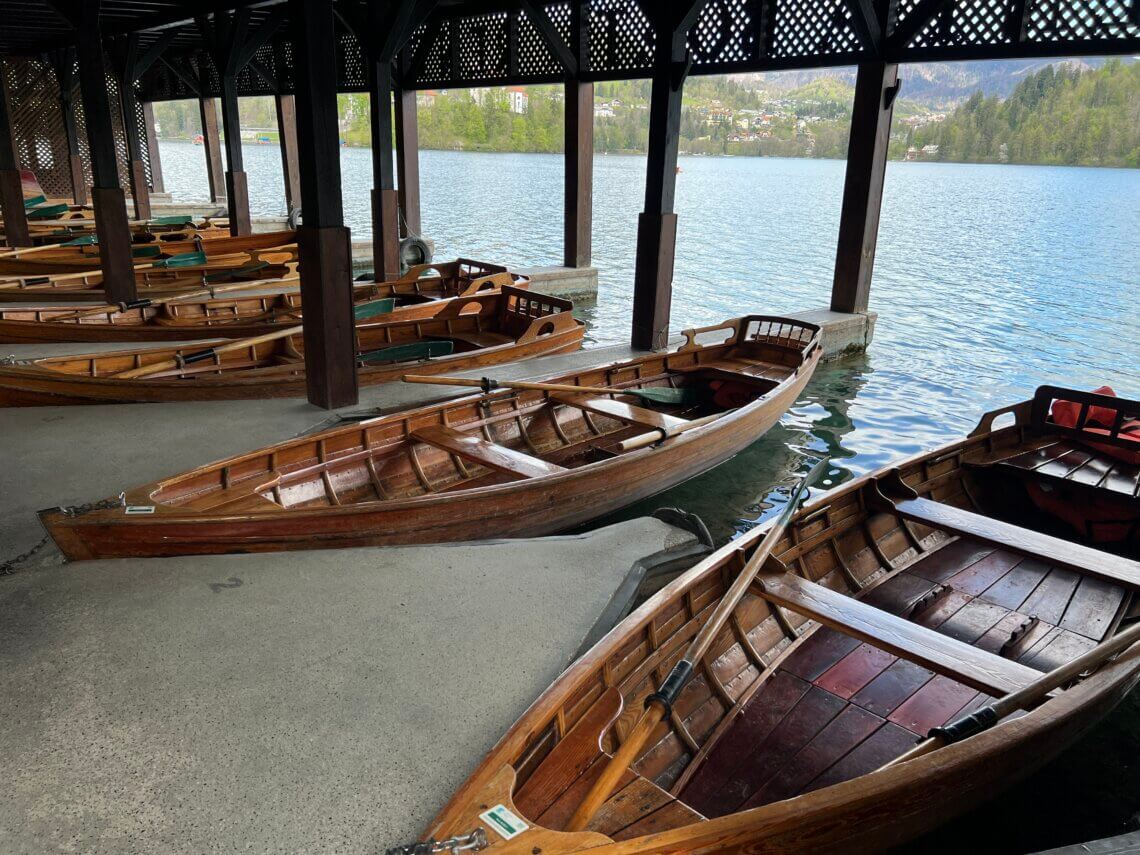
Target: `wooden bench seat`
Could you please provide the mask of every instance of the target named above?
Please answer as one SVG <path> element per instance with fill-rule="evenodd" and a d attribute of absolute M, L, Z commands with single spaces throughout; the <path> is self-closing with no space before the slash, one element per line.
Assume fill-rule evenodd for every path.
<path fill-rule="evenodd" d="M 688 424 L 688 420 L 602 396 L 592 396 L 583 394 L 563 393 L 553 393 L 549 396 L 558 402 L 584 410 L 617 419 L 621 421 L 661 431 L 666 437 L 678 432 Z"/>
<path fill-rule="evenodd" d="M 435 425 L 414 430 L 410 435 L 413 440 L 432 445 L 471 461 L 498 471 L 509 473 L 524 478 L 529 478 L 553 475 L 569 470 L 532 456 L 486 440 L 478 436 L 458 431 L 443 425 Z"/>
<path fill-rule="evenodd" d="M 1036 670 L 972 646 L 790 573 L 770 573 L 758 575 L 754 588 L 763 598 L 886 651 L 988 694 L 999 696 L 1021 688 L 1041 675 Z"/>
<path fill-rule="evenodd" d="M 1132 560 L 1018 526 L 953 506 L 922 498 L 892 499 L 894 513 L 903 518 L 948 532 L 958 534 L 1020 554 L 1040 559 L 1052 565 L 1104 580 L 1119 583 L 1135 589 L 1140 588 L 1140 562 Z"/>
<path fill-rule="evenodd" d="M 438 336 L 428 336 L 432 339 L 443 340 L 451 340 L 466 343 L 478 348 L 487 348 L 517 341 L 512 337 L 504 334 L 492 332 L 481 332 L 471 331 L 469 332 L 456 332 Z"/>
<path fill-rule="evenodd" d="M 1091 447 L 1071 440 L 1063 440 L 990 462 L 965 464 L 971 469 L 995 469 L 1023 479 L 1052 481 L 1087 490 L 1090 495 L 1106 492 L 1126 497 L 1140 497 L 1140 466 L 1118 460 Z"/>

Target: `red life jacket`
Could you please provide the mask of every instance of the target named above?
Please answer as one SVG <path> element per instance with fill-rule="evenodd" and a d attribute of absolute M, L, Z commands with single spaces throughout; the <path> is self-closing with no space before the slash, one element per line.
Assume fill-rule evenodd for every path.
<path fill-rule="evenodd" d="M 1117 437 L 1135 445 L 1135 450 L 1107 443 L 1096 442 L 1091 439 L 1083 439 L 1088 445 L 1105 454 L 1123 462 L 1140 466 L 1140 420 L 1130 420 L 1123 423 Z M 1117 410 L 1108 407 L 1091 406 L 1081 433 L 1108 437 L 1117 416 Z M 1076 428 L 1080 417 L 1081 405 L 1073 401 L 1057 400 L 1052 405 L 1051 414 L 1054 422 L 1062 427 Z M 1094 390 L 1095 394 L 1116 397 L 1114 390 L 1106 385 Z"/>

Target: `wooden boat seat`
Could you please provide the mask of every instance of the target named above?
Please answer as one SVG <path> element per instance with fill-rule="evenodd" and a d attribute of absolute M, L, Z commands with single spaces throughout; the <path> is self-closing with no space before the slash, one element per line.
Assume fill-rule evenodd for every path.
<path fill-rule="evenodd" d="M 1020 554 L 1041 559 L 1053 565 L 1140 590 L 1140 562 L 1041 533 L 957 507 L 922 498 L 884 498 L 891 507 L 885 508 L 903 518 L 948 532 L 958 534 Z"/>
<path fill-rule="evenodd" d="M 1040 676 L 1037 670 L 970 645 L 790 573 L 768 573 L 759 575 L 753 587 L 761 597 L 841 632 L 988 694 L 998 696 L 1021 688 Z"/>
<path fill-rule="evenodd" d="M 998 460 L 986 463 L 965 463 L 967 467 L 973 469 L 995 469 L 1022 479 L 1043 480 L 1059 482 L 1096 492 L 1104 491 L 1127 497 L 1140 497 L 1140 466 L 1123 462 L 1078 442 L 1063 440 Z"/>
<path fill-rule="evenodd" d="M 278 503 L 260 494 L 266 487 L 260 486 L 255 490 L 251 491 L 247 483 L 209 493 L 181 506 L 197 510 L 209 510 L 231 512 L 256 512 L 281 507 Z"/>
<path fill-rule="evenodd" d="M 504 334 L 486 331 L 470 331 L 466 332 L 455 332 L 439 336 L 430 336 L 430 338 L 462 342 L 478 348 L 486 348 L 514 342 L 515 338 Z"/>
<path fill-rule="evenodd" d="M 553 393 L 549 396 L 558 402 L 584 410 L 617 419 L 621 421 L 661 431 L 667 437 L 679 432 L 688 424 L 688 420 L 652 410 L 618 401 L 607 397 L 583 395 L 570 393 Z"/>
<path fill-rule="evenodd" d="M 569 470 L 562 467 L 504 446 L 493 443 L 475 435 L 458 431 L 443 425 L 435 425 L 412 431 L 411 436 L 413 440 L 432 445 L 471 461 L 498 471 L 509 473 L 524 478 L 531 478 L 558 474 Z"/>

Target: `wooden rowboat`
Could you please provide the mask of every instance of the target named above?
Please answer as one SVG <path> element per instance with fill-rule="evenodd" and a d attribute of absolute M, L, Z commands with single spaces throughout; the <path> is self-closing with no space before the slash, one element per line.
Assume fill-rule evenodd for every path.
<path fill-rule="evenodd" d="M 1044 417 L 1052 398 L 1083 395 L 1044 388 L 1036 401 L 1012 407 L 1017 424 L 995 430 L 992 412 L 968 439 L 918 456 L 817 498 L 798 510 L 761 570 L 692 671 L 692 677 L 585 831 L 562 831 L 657 687 L 716 608 L 766 532 L 758 529 L 721 549 L 654 595 L 566 671 L 505 734 L 431 824 L 424 836 L 444 839 L 482 829 L 493 850 L 518 853 L 751 852 L 870 852 L 894 847 L 981 802 L 1057 754 L 1140 681 L 1140 646 L 1055 690 L 1028 711 L 997 718 L 990 728 L 888 767 L 931 729 L 954 721 L 1022 688 L 1040 689 L 1037 680 L 1125 632 L 1125 646 L 1135 642 L 1140 562 L 1056 536 L 1069 533 L 1064 522 L 1038 511 L 1020 489 L 1028 482 L 1069 486 L 1115 497 L 1135 515 L 1140 474 Z M 1064 443 L 1066 468 L 1030 465 L 1051 458 Z M 1082 469 L 1101 478 L 1066 478 Z M 507 841 L 503 821 L 519 832 Z"/>
<path fill-rule="evenodd" d="M 0 343 L 185 341 L 212 337 L 241 338 L 256 336 L 285 324 L 297 324 L 301 316 L 301 301 L 296 273 L 284 276 L 279 283 L 265 283 L 258 293 L 184 299 L 166 303 L 137 305 L 126 309 L 96 307 L 80 317 L 75 306 L 54 306 L 0 309 Z M 438 310 L 438 300 L 498 291 L 505 284 L 526 290 L 529 280 L 495 265 L 461 259 L 452 262 L 419 266 L 395 281 L 355 283 L 353 296 L 358 305 L 391 298 L 392 307 L 385 321 L 429 318 Z"/>
<path fill-rule="evenodd" d="M 126 504 L 146 509 L 142 514 L 121 506 L 74 516 L 61 511 L 44 512 L 42 520 L 69 558 L 257 551 L 438 542 L 546 534 L 565 530 L 684 481 L 728 459 L 766 432 L 798 397 L 819 361 L 818 328 L 802 322 L 752 315 L 711 328 L 730 334 L 722 344 L 702 345 L 694 340 L 700 331 L 686 331 L 687 343 L 676 352 L 653 354 L 556 379 L 560 384 L 615 387 L 616 395 L 491 392 L 406 411 L 308 436 L 213 464 L 126 492 Z M 677 387 L 698 391 L 696 403 L 650 410 L 620 390 Z"/>
<path fill-rule="evenodd" d="M 287 328 L 266 335 L 277 335 L 268 342 L 250 338 L 248 346 L 228 350 L 242 341 L 204 341 L 181 347 L 167 347 L 80 354 L 0 364 L 0 406 L 42 406 L 76 404 L 185 401 L 302 396 L 306 391 L 303 335 Z M 424 320 L 381 321 L 357 326 L 358 376 L 362 386 L 395 380 L 410 367 L 425 373 L 461 370 L 579 349 L 585 327 L 571 316 L 571 302 L 507 287 L 500 292 L 441 302 L 434 315 Z M 144 377 L 121 376 L 168 362 L 172 367 Z"/>

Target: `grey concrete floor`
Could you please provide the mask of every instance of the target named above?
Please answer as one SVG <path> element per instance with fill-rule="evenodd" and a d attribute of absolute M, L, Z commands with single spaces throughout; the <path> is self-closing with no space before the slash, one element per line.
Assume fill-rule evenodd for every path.
<path fill-rule="evenodd" d="M 0 580 L 0 746 L 5 790 L 0 802 L 0 852 L 371 852 L 414 839 L 495 741 L 566 665 L 634 564 L 658 553 L 674 554 L 692 545 L 692 536 L 654 519 L 638 519 L 579 536 L 468 545 L 86 562 L 17 573 Z"/>

